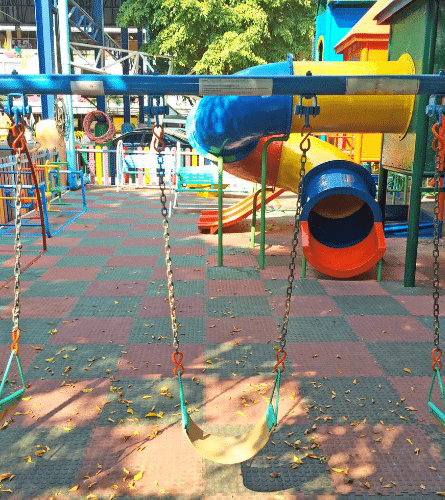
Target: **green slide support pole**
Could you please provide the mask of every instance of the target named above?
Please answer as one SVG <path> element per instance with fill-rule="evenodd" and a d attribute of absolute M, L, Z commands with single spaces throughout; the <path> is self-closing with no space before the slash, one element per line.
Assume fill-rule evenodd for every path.
<path fill-rule="evenodd" d="M 267 162 L 267 149 L 270 143 L 274 141 L 282 141 L 284 142 L 288 140 L 289 136 L 282 136 L 280 137 L 272 137 L 266 141 L 263 146 L 262 155 L 262 165 L 261 188 L 261 213 L 260 236 L 260 244 L 259 267 L 260 269 L 264 269 L 265 261 L 265 220 L 266 206 L 265 208 L 266 200 L 266 184 Z"/>
<path fill-rule="evenodd" d="M 255 244 L 256 224 L 257 212 L 256 208 L 257 204 L 257 200 L 258 196 L 261 191 L 262 190 L 257 190 L 254 195 L 252 209 L 251 231 L 250 244 L 250 248 L 254 248 Z"/>
<path fill-rule="evenodd" d="M 223 158 L 219 156 L 217 160 L 218 162 L 218 266 L 221 267 L 223 266 L 223 225 L 222 221 L 223 199 Z"/>

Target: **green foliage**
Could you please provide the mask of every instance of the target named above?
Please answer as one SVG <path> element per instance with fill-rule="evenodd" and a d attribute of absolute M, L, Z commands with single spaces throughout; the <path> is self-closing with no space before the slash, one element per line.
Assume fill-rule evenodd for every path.
<path fill-rule="evenodd" d="M 309 58 L 311 54 L 311 41 L 314 33 L 316 0 L 127 0 L 121 7 L 116 21 L 119 26 L 149 26 L 150 41 L 143 47 L 148 53 L 176 55 L 175 67 L 176 73 L 220 74 L 230 74 L 250 66 L 283 60 L 288 52 L 293 53 L 297 57 Z"/>

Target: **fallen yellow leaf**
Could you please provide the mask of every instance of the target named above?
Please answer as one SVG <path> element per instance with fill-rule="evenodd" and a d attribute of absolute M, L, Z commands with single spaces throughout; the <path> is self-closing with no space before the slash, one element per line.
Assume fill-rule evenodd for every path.
<path fill-rule="evenodd" d="M 143 476 L 143 471 L 140 471 L 139 473 L 135 475 L 133 479 L 135 480 L 133 481 L 137 481 L 140 480 Z"/>
<path fill-rule="evenodd" d="M 74 492 L 78 490 L 79 486 L 78 484 L 74 486 L 67 491 L 71 492 Z"/>

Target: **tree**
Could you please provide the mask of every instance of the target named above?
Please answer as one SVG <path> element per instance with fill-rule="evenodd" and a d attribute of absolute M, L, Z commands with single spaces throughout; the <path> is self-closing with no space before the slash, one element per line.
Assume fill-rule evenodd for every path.
<path fill-rule="evenodd" d="M 311 54 L 311 44 L 315 23 L 315 0 L 127 0 L 121 7 L 116 21 L 119 26 L 149 26 L 149 40 L 143 48 L 149 53 L 176 55 L 175 66 L 177 73 L 218 74 L 230 74 L 250 66 L 283 60 L 289 52 L 299 57 L 309 58 Z"/>

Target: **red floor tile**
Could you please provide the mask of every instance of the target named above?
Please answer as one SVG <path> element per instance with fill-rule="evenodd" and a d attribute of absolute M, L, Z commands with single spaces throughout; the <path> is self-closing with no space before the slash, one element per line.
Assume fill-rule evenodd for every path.
<path fill-rule="evenodd" d="M 187 267 L 178 267 L 174 266 L 172 269 L 174 278 L 174 280 L 191 280 L 195 279 L 200 280 L 205 279 L 206 273 L 206 268 L 193 266 Z M 166 271 L 165 267 L 154 267 L 151 279 L 156 280 L 166 280 Z"/>
<path fill-rule="evenodd" d="M 257 259 L 253 256 L 247 255 L 223 255 L 223 265 L 231 267 L 257 267 L 258 263 Z M 208 255 L 206 258 L 206 265 L 214 267 L 218 265 L 218 255 Z"/>
<path fill-rule="evenodd" d="M 57 318 L 66 317 L 69 312 L 78 300 L 78 298 L 72 297 L 47 297 L 43 298 L 23 297 L 20 299 L 21 309 L 21 317 L 26 318 Z M 11 317 L 12 303 L 3 309 L 0 314 L 0 318 L 7 318 Z"/>
<path fill-rule="evenodd" d="M 431 339 L 431 332 L 415 318 L 411 316 L 347 316 L 346 319 L 357 334 L 361 338 L 366 342 L 373 342 L 392 341 L 396 342 L 411 341 L 425 341 Z"/>
<path fill-rule="evenodd" d="M 205 297 L 176 297 L 176 313 L 178 318 L 185 317 L 203 317 L 205 314 Z M 161 297 L 143 297 L 142 304 L 138 316 L 142 318 L 157 317 L 169 317 L 170 313 L 169 304 L 167 298 Z"/>
<path fill-rule="evenodd" d="M 42 281 L 86 281 L 95 279 L 97 275 L 102 268 L 100 267 L 82 267 L 70 268 L 54 267 L 47 270 L 39 279 Z"/>
<path fill-rule="evenodd" d="M 109 246 L 77 246 L 72 248 L 67 252 L 66 256 L 95 256 L 112 255 L 115 250 L 115 247 Z"/>
<path fill-rule="evenodd" d="M 147 285 L 148 281 L 120 281 L 93 281 L 88 287 L 83 295 L 84 297 L 91 296 L 107 297 L 130 296 L 143 296 Z"/>
<path fill-rule="evenodd" d="M 263 282 L 260 280 L 206 280 L 206 293 L 208 297 L 217 296 L 215 297 L 230 296 L 265 296 L 266 294 Z"/>
<path fill-rule="evenodd" d="M 57 334 L 51 336 L 50 344 L 68 344 L 72 343 L 79 344 L 95 344 L 100 343 L 107 344 L 111 342 L 119 344 L 126 342 L 134 321 L 132 318 L 80 318 L 76 319 L 64 320 L 57 330 Z"/>
<path fill-rule="evenodd" d="M 288 353 L 288 357 L 292 364 L 293 375 L 297 377 L 356 377 L 360 376 L 371 377 L 385 376 L 384 372 L 377 364 L 371 354 L 363 344 L 352 342 L 337 342 L 325 343 L 288 343 L 286 349 Z"/>
<path fill-rule="evenodd" d="M 437 424 L 430 412 L 427 403 L 427 398 L 431 383 L 431 377 L 424 377 L 403 376 L 399 377 L 388 377 L 392 385 L 397 391 L 401 398 L 406 398 L 403 402 L 403 406 L 406 407 L 415 408 L 412 413 L 418 421 L 425 425 Z M 434 392 L 433 402 L 439 407 L 437 399 L 437 395 L 435 391 Z"/>
<path fill-rule="evenodd" d="M 432 315 L 433 309 L 433 300 L 432 296 L 394 296 L 395 299 L 412 314 L 418 316 L 427 316 Z M 441 314 L 445 314 L 445 298 L 442 294 L 439 299 L 439 303 Z"/>
<path fill-rule="evenodd" d="M 111 255 L 109 259 L 106 262 L 105 267 L 140 267 L 146 266 L 150 267 L 155 265 L 157 261 L 158 257 L 157 256 L 147 255 L 130 256 L 120 255 Z"/>
<path fill-rule="evenodd" d="M 419 427 L 411 425 L 391 426 L 375 425 L 377 426 L 361 425 L 355 426 L 320 427 L 317 431 L 318 441 L 328 457 L 327 464 L 331 469 L 330 476 L 336 487 L 335 491 L 339 494 L 355 493 L 361 495 L 366 491 L 366 495 L 401 495 L 408 492 L 412 494 L 417 493 L 421 499 L 423 490 L 422 485 L 427 485 L 429 491 L 443 491 L 445 472 L 445 465 L 436 446 L 428 438 Z M 336 472 L 340 469 L 347 470 L 347 476 L 353 480 L 351 483 L 345 483 L 345 472 Z M 415 452 L 418 447 L 419 453 Z"/>
<path fill-rule="evenodd" d="M 279 334 L 277 324 L 274 318 L 269 317 L 253 318 L 206 318 L 206 342 L 211 343 L 233 342 L 242 343 L 258 343 L 273 342 Z"/>
<path fill-rule="evenodd" d="M 26 400 L 21 402 L 16 411 L 23 414 L 14 418 L 13 426 L 28 427 L 36 425 L 40 427 L 55 427 L 67 431 L 75 427 L 90 425 L 94 425 L 102 407 L 109 394 L 110 381 L 98 379 L 72 382 L 68 381 L 62 386 L 61 380 L 48 379 L 50 380 L 28 380 L 30 386 L 26 392 Z"/>
<path fill-rule="evenodd" d="M 85 459 L 80 469 L 76 483 L 80 486 L 78 492 L 81 498 L 86 498 L 93 491 L 95 495 L 105 498 L 115 495 L 139 496 L 139 498 L 177 498 L 185 493 L 192 498 L 203 498 L 204 489 L 203 482 L 203 459 L 193 450 L 179 425 L 166 427 L 159 423 L 140 422 L 137 426 L 114 426 L 98 427 L 94 429 L 89 447 L 85 451 Z M 142 477 L 135 481 L 131 481 L 140 472 Z M 93 488 L 87 487 L 94 482 Z M 98 463 L 101 467 L 98 474 Z"/>
<path fill-rule="evenodd" d="M 90 238 L 121 238 L 123 239 L 127 237 L 128 231 L 120 231 L 122 230 L 117 231 L 97 230 L 93 230 L 85 237 Z"/>
<path fill-rule="evenodd" d="M 290 316 L 330 316 L 341 315 L 340 311 L 331 297 L 323 296 L 295 296 L 291 298 L 290 312 Z M 285 297 L 269 297 L 269 302 L 273 310 L 275 316 L 279 316 L 284 313 Z"/>

